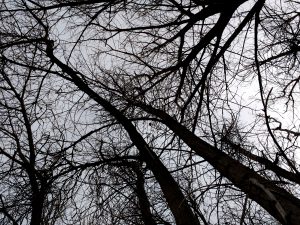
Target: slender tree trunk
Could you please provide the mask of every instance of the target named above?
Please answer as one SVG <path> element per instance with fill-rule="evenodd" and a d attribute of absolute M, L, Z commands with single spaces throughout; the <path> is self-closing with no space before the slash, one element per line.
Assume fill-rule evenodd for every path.
<path fill-rule="evenodd" d="M 31 220 L 30 225 L 41 225 L 42 223 L 42 218 L 43 206 L 44 198 L 43 194 L 39 193 L 38 193 L 34 195 L 33 194 L 32 200 L 32 204 L 31 202 L 32 209 Z"/>
<path fill-rule="evenodd" d="M 137 163 L 135 163 L 132 167 L 137 176 L 136 185 L 136 192 L 138 200 L 139 207 L 141 211 L 142 217 L 145 225 L 156 225 L 156 223 L 151 212 L 150 207 L 150 203 L 144 187 L 145 182 L 144 175 L 141 170 L 141 169 Z"/>

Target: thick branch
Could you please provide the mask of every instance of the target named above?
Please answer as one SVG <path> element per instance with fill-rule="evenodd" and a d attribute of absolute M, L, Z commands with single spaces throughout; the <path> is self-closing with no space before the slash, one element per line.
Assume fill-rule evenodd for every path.
<path fill-rule="evenodd" d="M 116 108 L 108 101 L 103 98 L 89 87 L 78 75 L 74 70 L 62 62 L 54 56 L 52 46 L 50 41 L 47 46 L 47 54 L 50 59 L 54 63 L 59 67 L 72 78 L 74 84 L 82 91 L 95 101 L 107 111 L 125 128 L 129 135 L 131 140 L 136 146 L 147 165 L 151 170 L 159 183 L 163 193 L 172 212 L 178 225 L 186 225 L 199 224 L 198 220 L 192 211 L 178 185 L 166 167 L 162 163 L 155 153 L 150 148 L 143 138 L 133 125 L 130 120 L 126 117 Z"/>
<path fill-rule="evenodd" d="M 222 175 L 228 179 L 262 207 L 283 224 L 290 225 L 298 225 L 300 220 L 300 200 L 295 197 L 282 188 L 279 187 L 270 181 L 261 176 L 253 170 L 245 166 L 238 161 L 232 158 L 226 154 L 198 137 L 165 112 L 147 105 L 140 104 L 136 104 L 145 111 L 160 118 L 164 124 L 168 127 L 188 145 L 197 154 L 206 160 Z M 284 209 L 284 214 L 281 210 Z"/>

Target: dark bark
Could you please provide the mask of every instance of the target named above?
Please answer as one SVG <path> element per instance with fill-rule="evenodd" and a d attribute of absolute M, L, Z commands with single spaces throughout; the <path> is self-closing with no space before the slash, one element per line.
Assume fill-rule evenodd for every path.
<path fill-rule="evenodd" d="M 245 166 L 238 161 L 232 158 L 223 152 L 198 137 L 165 112 L 143 104 L 136 104 L 144 110 L 151 114 L 156 116 L 179 137 L 197 154 L 206 160 L 223 176 L 230 180 L 237 187 L 260 205 L 274 217 L 283 224 L 290 225 L 298 225 L 300 220 L 300 200 L 295 197 L 284 189 L 277 186 L 271 181 L 266 179 L 253 170 Z"/>
<path fill-rule="evenodd" d="M 32 199 L 32 204 L 31 202 L 32 208 L 32 212 L 30 225 L 41 225 L 42 223 L 42 217 L 43 207 L 44 197 L 43 193 L 39 192 L 35 194 L 33 194 Z"/>
<path fill-rule="evenodd" d="M 238 155 L 239 153 L 241 154 L 248 158 L 261 164 L 265 166 L 265 168 L 272 171 L 277 175 L 290 181 L 300 184 L 300 177 L 299 175 L 282 168 L 275 163 L 277 162 L 273 162 L 268 159 L 264 157 L 259 156 L 252 153 L 243 148 L 239 145 L 234 143 L 229 140 L 224 140 L 225 143 L 230 145 L 230 146 Z"/>
<path fill-rule="evenodd" d="M 153 151 L 150 148 L 143 138 L 138 132 L 131 122 L 116 108 L 108 101 L 103 98 L 91 89 L 77 74 L 74 70 L 62 62 L 53 55 L 53 51 L 51 43 L 52 42 L 48 42 L 46 52 L 51 61 L 61 68 L 63 72 L 67 73 L 71 78 L 74 84 L 82 91 L 95 101 L 114 117 L 125 129 L 128 133 L 132 142 L 133 142 L 139 151 L 142 158 L 153 173 L 159 184 L 165 197 L 169 207 L 173 214 L 177 225 L 185 225 L 200 224 L 198 219 L 194 214 L 181 190 L 179 186 L 170 173 Z"/>
<path fill-rule="evenodd" d="M 156 225 L 156 223 L 151 212 L 150 207 L 150 203 L 144 187 L 145 181 L 144 175 L 139 167 L 140 166 L 136 164 L 132 166 L 132 167 L 135 172 L 137 177 L 136 184 L 136 192 L 138 200 L 140 210 L 141 210 L 142 217 L 145 225 Z"/>

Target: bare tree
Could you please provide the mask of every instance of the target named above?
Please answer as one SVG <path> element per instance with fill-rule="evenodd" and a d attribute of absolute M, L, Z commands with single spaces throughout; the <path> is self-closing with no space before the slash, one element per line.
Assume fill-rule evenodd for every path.
<path fill-rule="evenodd" d="M 298 112 L 300 20 L 299 3 L 295 1 L 257 0 L 206 1 L 202 0 L 183 1 L 171 0 L 152 1 L 114 0 L 59 1 L 3 0 L 0 7 L 1 93 L 1 172 L 0 178 L 3 184 L 1 195 L 1 222 L 15 224 L 145 224 L 272 224 L 276 221 L 282 224 L 298 224 L 300 212 L 299 188 L 299 123 Z"/>

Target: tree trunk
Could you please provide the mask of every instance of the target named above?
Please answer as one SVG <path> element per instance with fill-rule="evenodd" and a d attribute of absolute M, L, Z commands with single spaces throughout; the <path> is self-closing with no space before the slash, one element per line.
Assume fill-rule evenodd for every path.
<path fill-rule="evenodd" d="M 267 211 L 275 218 L 283 224 L 290 225 L 299 225 L 300 217 L 300 200 L 282 188 L 279 187 L 270 181 L 261 176 L 253 170 L 245 166 L 218 149 L 198 137 L 165 112 L 143 104 L 139 104 L 137 105 L 149 113 L 156 116 L 179 137 L 198 155 L 205 159 L 208 162 L 223 176 L 230 180 L 233 184 L 239 188 L 252 199 L 255 201 Z"/>

